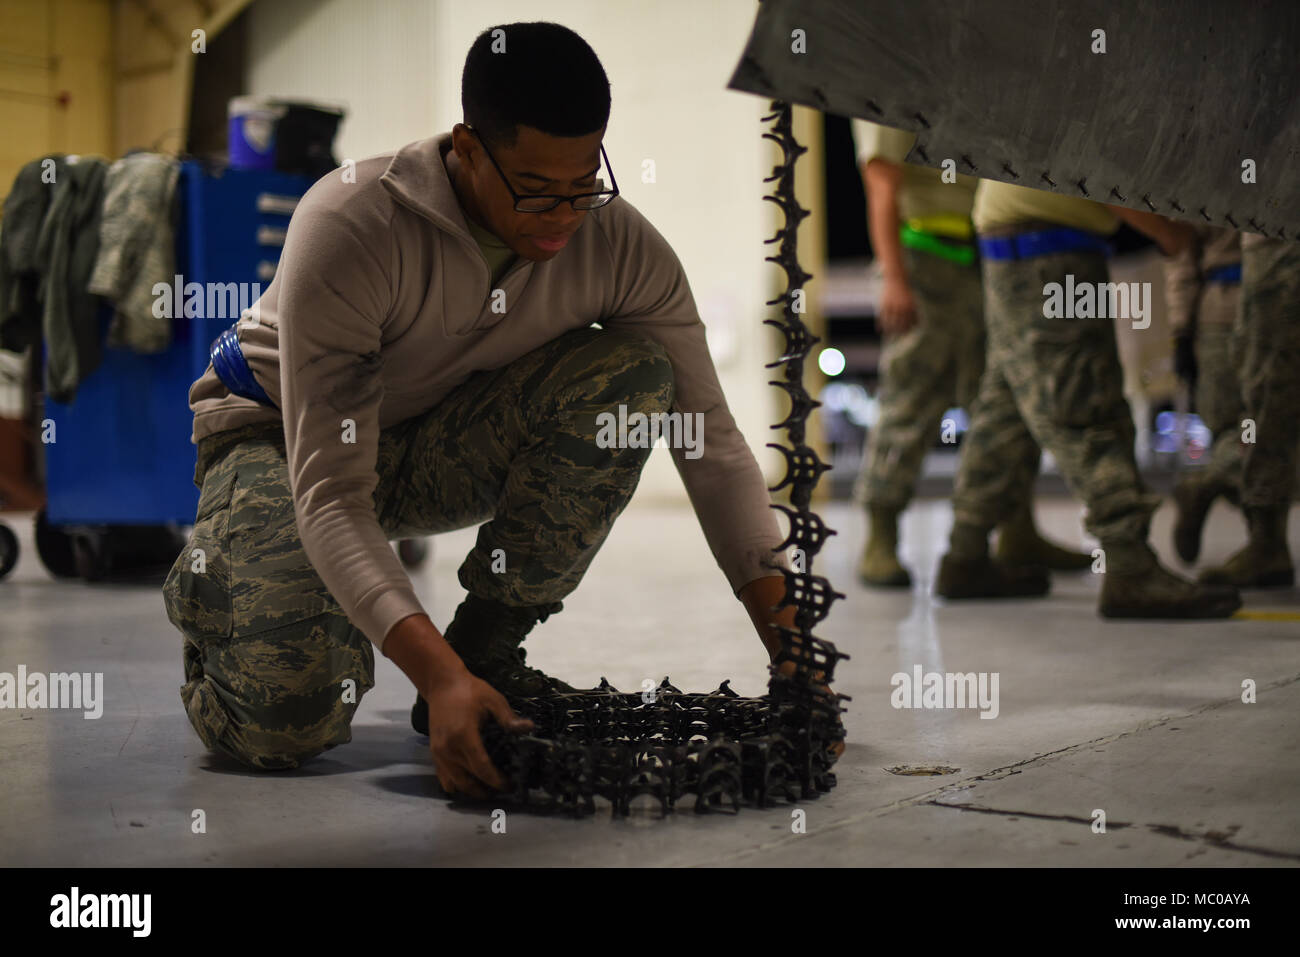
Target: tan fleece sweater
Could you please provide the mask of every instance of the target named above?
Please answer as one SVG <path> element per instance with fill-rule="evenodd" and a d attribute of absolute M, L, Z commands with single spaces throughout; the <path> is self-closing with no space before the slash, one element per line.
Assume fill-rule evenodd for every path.
<path fill-rule="evenodd" d="M 423 609 L 373 510 L 379 430 L 425 412 L 476 371 L 498 368 L 564 333 L 596 322 L 644 336 L 665 346 L 676 376 L 675 412 L 703 412 L 703 455 L 687 460 L 683 448 L 670 451 L 711 550 L 735 593 L 752 580 L 776 573 L 765 565 L 782 539 L 761 471 L 730 413 L 706 344 L 705 331 L 680 262 L 662 235 L 623 197 L 589 213 L 564 250 L 543 264 L 520 257 L 500 279 L 508 311 L 494 314 L 486 259 L 471 235 L 442 159 L 451 147 L 448 133 L 355 164 L 355 182 L 344 182 L 342 170 L 326 175 L 307 192 L 291 219 L 279 269 L 257 304 L 255 318 L 240 319 L 240 342 L 253 374 L 284 414 L 228 393 L 210 366 L 190 390 L 195 439 L 255 422 L 283 420 L 297 525 L 306 554 L 353 624 L 380 647 L 393 624 Z M 355 444 L 342 442 L 346 418 L 355 421 Z"/>

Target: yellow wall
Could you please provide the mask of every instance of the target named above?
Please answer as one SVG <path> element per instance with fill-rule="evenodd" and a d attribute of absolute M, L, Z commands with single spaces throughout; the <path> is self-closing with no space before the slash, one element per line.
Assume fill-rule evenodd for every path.
<path fill-rule="evenodd" d="M 113 155 L 111 0 L 0 0 L 0 149 L 0 196 L 6 195 L 20 166 L 49 152 Z M 54 98 L 66 92 L 67 105 L 60 105 Z"/>
<path fill-rule="evenodd" d="M 209 44 L 252 0 L 113 0 L 113 26 L 115 37 L 115 148 L 119 156 L 132 148 L 177 153 L 186 145 L 190 100 L 195 60 L 193 31 L 203 29 Z"/>
<path fill-rule="evenodd" d="M 150 0 L 146 4 L 133 0 L 115 0 L 112 4 L 115 34 L 116 79 L 115 100 L 116 115 L 115 148 L 119 155 L 136 148 L 175 153 L 184 146 L 184 137 L 177 127 L 176 101 L 180 93 L 174 69 L 178 53 L 190 49 L 192 31 L 203 26 L 212 3 L 199 4 L 193 0 Z"/>
<path fill-rule="evenodd" d="M 188 123 L 193 29 L 206 28 L 211 41 L 249 0 L 0 0 L 0 197 L 6 195 L 21 165 L 50 152 L 97 154 L 112 159 L 137 148 L 176 153 L 186 140 L 179 128 Z M 63 92 L 68 94 L 66 106 L 55 100 Z"/>

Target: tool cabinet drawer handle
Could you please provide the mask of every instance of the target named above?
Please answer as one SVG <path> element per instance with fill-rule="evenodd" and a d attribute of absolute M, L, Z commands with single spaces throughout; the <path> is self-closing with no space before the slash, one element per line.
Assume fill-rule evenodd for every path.
<path fill-rule="evenodd" d="M 259 226 L 257 232 L 257 244 L 263 246 L 283 246 L 287 234 L 287 230 L 283 228 L 267 226 Z"/>
<path fill-rule="evenodd" d="M 262 193 L 257 196 L 256 207 L 258 212 L 286 215 L 292 215 L 299 201 L 299 197 L 282 195 L 270 193 Z"/>

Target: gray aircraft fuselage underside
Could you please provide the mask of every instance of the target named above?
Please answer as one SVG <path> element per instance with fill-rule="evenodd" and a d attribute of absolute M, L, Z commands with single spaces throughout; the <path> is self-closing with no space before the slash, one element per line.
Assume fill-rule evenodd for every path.
<path fill-rule="evenodd" d="M 1068 4 L 984 0 L 762 0 L 751 36 L 728 87 L 917 132 L 909 162 L 956 172 L 1291 240 L 1300 238 L 1300 0 L 1077 0 Z"/>

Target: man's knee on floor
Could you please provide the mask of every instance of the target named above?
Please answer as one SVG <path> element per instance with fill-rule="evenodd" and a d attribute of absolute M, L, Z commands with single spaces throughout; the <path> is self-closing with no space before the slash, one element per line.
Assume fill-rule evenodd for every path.
<path fill-rule="evenodd" d="M 258 770 L 290 769 L 328 749 L 351 741 L 350 724 L 361 699 L 374 685 L 373 646 L 337 611 L 290 623 L 247 636 L 187 636 L 184 646 L 185 685 L 181 693 L 189 719 L 205 745 Z"/>
<path fill-rule="evenodd" d="M 299 767 L 328 750 L 351 741 L 352 737 L 349 722 L 338 724 L 331 723 L 325 727 L 314 729 L 288 728 L 267 732 L 260 729 L 254 733 L 244 730 L 238 735 L 229 737 L 227 746 L 221 748 L 252 769 L 263 771 L 291 770 Z"/>
<path fill-rule="evenodd" d="M 275 707 L 259 708 L 247 702 L 228 701 L 229 693 L 223 693 L 210 678 L 201 675 L 185 683 L 181 692 L 186 711 L 192 725 L 205 746 L 232 758 L 250 769 L 262 771 L 291 770 L 332 748 L 351 741 L 350 724 L 357 705 L 337 701 L 319 702 L 305 695 L 300 701 L 280 701 Z"/>

